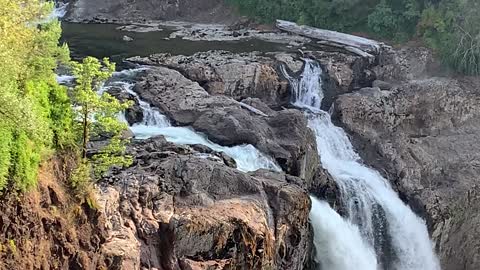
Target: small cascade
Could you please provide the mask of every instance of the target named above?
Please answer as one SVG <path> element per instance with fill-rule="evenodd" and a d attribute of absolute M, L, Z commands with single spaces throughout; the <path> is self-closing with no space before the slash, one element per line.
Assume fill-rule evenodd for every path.
<path fill-rule="evenodd" d="M 299 79 L 291 77 L 283 68 L 286 78 L 290 81 L 294 97 L 292 103 L 296 106 L 304 110 L 310 127 L 316 135 L 317 146 L 323 167 L 331 174 L 340 188 L 342 199 L 348 212 L 348 224 L 359 227 L 362 242 L 376 251 L 376 262 L 366 254 L 364 258 L 370 258 L 371 262 L 363 266 L 354 261 L 349 264 L 349 259 L 335 256 L 326 258 L 320 254 L 316 257 L 324 264 L 333 266 L 325 269 L 372 269 L 370 265 L 378 265 L 376 269 L 391 270 L 440 270 L 439 263 L 433 251 L 433 247 L 429 237 L 425 222 L 414 214 L 410 208 L 401 201 L 388 182 L 376 171 L 365 166 L 353 147 L 345 131 L 333 124 L 329 113 L 321 110 L 320 106 L 323 95 L 323 91 L 321 83 L 321 68 L 314 60 L 306 59 L 304 71 Z M 317 215 L 318 209 L 312 209 L 312 219 L 315 235 L 328 234 L 337 239 L 348 241 L 359 240 L 354 238 L 346 239 L 340 238 L 344 233 L 352 234 L 343 226 L 334 226 L 335 224 L 319 223 L 318 219 L 335 219 L 330 212 L 325 210 L 326 206 L 314 203 L 313 207 L 321 207 L 324 216 Z M 353 253 L 360 243 L 343 243 L 351 247 L 345 254 Z M 315 242 L 317 249 L 323 250 L 323 241 L 317 241 L 317 235 Z M 343 265 L 346 267 L 335 268 L 334 265 Z"/>
<path fill-rule="evenodd" d="M 146 102 L 140 99 L 137 93 L 133 91 L 134 85 L 130 80 L 139 72 L 147 68 L 137 68 L 114 73 L 112 81 L 103 90 L 114 85 L 120 87 L 126 92 L 134 96 L 138 101 L 144 116 L 142 122 L 131 125 L 130 128 L 137 139 L 148 139 L 148 138 L 161 135 L 165 137 L 167 141 L 178 144 L 192 145 L 197 144 L 204 145 L 215 151 L 225 153 L 236 161 L 237 169 L 245 172 L 254 171 L 260 169 L 266 169 L 274 171 L 281 171 L 281 169 L 274 160 L 262 153 L 252 145 L 242 145 L 230 147 L 226 147 L 213 143 L 204 135 L 195 131 L 189 127 L 176 127 L 172 126 L 168 118 L 157 109 L 152 107 Z M 125 116 L 120 114 L 119 119 L 126 122 Z"/>
<path fill-rule="evenodd" d="M 66 15 L 68 6 L 70 4 L 61 2 L 56 2 L 55 5 L 55 7 L 51 15 L 51 17 L 56 18 L 62 18 Z"/>
<path fill-rule="evenodd" d="M 69 75 L 57 75 L 56 79 L 59 84 L 62 84 L 67 85 L 73 82 L 75 78 L 73 77 L 75 76 Z"/>

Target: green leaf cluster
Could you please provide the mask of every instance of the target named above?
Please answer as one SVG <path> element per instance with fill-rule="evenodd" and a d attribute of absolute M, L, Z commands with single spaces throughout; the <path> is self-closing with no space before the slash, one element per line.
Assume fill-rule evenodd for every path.
<path fill-rule="evenodd" d="M 126 166 L 130 164 L 132 159 L 124 154 L 128 140 L 123 137 L 124 131 L 128 129 L 127 124 L 118 120 L 118 114 L 132 105 L 128 102 L 122 103 L 112 96 L 105 92 L 101 93 L 101 87 L 107 79 L 111 76 L 115 69 L 115 64 L 104 58 L 102 62 L 93 57 L 87 57 L 80 63 L 72 63 L 72 69 L 76 79 L 76 84 L 73 97 L 73 104 L 76 109 L 76 129 L 81 136 L 82 156 L 83 162 L 86 163 L 90 139 L 103 136 L 108 138 L 108 144 L 100 149 L 98 153 L 93 156 L 91 163 L 95 176 L 100 176 L 106 172 L 111 166 Z"/>

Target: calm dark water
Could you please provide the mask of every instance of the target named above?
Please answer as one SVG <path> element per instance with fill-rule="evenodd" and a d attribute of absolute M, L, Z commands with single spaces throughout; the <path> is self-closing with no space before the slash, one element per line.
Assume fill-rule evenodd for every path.
<path fill-rule="evenodd" d="M 147 56 L 154 53 L 165 53 L 191 55 L 197 52 L 212 50 L 225 50 L 233 52 L 246 52 L 257 51 L 266 52 L 287 50 L 285 45 L 254 39 L 239 41 L 190 41 L 179 38 L 166 40 L 172 32 L 172 30 L 167 30 L 143 33 L 123 31 L 115 29 L 120 25 L 108 24 L 86 24 L 70 23 L 62 22 L 63 34 L 62 41 L 67 43 L 71 49 L 72 58 L 77 59 L 87 56 L 94 56 L 100 58 L 105 57 L 109 57 L 116 62 L 120 62 L 127 57 L 136 56 Z M 134 39 L 133 41 L 127 42 L 122 39 L 125 34 Z"/>

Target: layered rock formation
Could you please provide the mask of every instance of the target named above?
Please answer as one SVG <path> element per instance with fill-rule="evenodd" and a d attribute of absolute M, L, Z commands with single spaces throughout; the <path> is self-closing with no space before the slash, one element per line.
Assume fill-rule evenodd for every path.
<path fill-rule="evenodd" d="M 335 104 L 338 120 L 355 136 L 358 149 L 370 164 L 387 174 L 403 197 L 420 215 L 426 218 L 445 269 L 479 269 L 480 259 L 474 253 L 479 254 L 480 239 L 472 236 L 478 225 L 478 210 L 471 208 L 478 203 L 477 197 L 480 155 L 480 121 L 480 101 L 479 82 L 477 78 L 465 78 L 429 77 L 429 61 L 428 52 L 417 50 L 410 54 L 403 50 L 377 69 L 378 77 L 389 81 L 393 84 L 375 82 L 373 88 L 365 88 L 357 92 L 340 96 Z"/>
<path fill-rule="evenodd" d="M 280 173 L 261 171 L 249 174 L 245 174 L 229 167 L 225 163 L 214 158 L 215 154 L 207 158 L 190 147 L 174 145 L 165 141 L 162 136 L 135 143 L 127 151 L 135 157 L 133 166 L 127 169 L 114 172 L 104 180 L 99 196 L 102 212 L 108 217 L 107 224 L 109 235 L 102 249 L 106 256 L 116 258 L 114 269 L 204 269 L 304 269 L 309 262 L 312 246 L 311 232 L 308 223 L 310 201 L 305 190 L 294 183 L 301 183 L 300 179 Z"/>
<path fill-rule="evenodd" d="M 129 60 L 142 64 L 153 65 L 161 65 L 178 71 L 188 79 L 198 83 L 202 87 L 211 95 L 224 95 L 229 96 L 239 101 L 248 97 L 261 99 L 265 103 L 271 107 L 276 107 L 288 105 L 290 96 L 288 86 L 288 82 L 282 78 L 276 71 L 278 63 L 273 59 L 262 56 L 257 52 L 250 53 L 236 54 L 224 51 L 211 51 L 207 52 L 201 52 L 191 56 L 174 56 L 167 54 L 157 54 L 144 58 L 130 58 Z"/>

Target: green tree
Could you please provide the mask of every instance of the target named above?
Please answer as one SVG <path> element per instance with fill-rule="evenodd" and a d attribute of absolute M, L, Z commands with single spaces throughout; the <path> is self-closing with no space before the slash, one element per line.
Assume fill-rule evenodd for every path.
<path fill-rule="evenodd" d="M 442 60 L 456 71 L 471 75 L 480 75 L 480 18 L 478 15 L 480 11 L 480 2 L 473 0 L 443 0 L 438 3 L 428 3 L 422 14 L 421 20 L 418 24 L 418 32 L 423 38 L 429 46 L 435 49 L 439 53 Z"/>
<path fill-rule="evenodd" d="M 127 140 L 123 138 L 123 133 L 127 128 L 127 124 L 118 120 L 118 114 L 130 106 L 130 103 L 122 103 L 107 93 L 100 93 L 101 87 L 107 79 L 111 76 L 115 69 L 115 65 L 105 58 L 102 62 L 93 57 L 87 57 L 80 63 L 72 62 L 73 73 L 76 78 L 76 83 L 73 100 L 79 125 L 81 146 L 81 155 L 82 163 L 87 163 L 87 157 L 89 142 L 92 137 L 96 137 L 103 136 L 108 137 L 108 144 L 100 149 L 98 153 L 94 155 L 90 162 L 92 166 L 83 165 L 79 167 L 90 170 L 93 166 L 93 171 L 97 177 L 106 172 L 112 165 L 125 166 L 131 164 L 131 157 L 124 155 Z"/>

